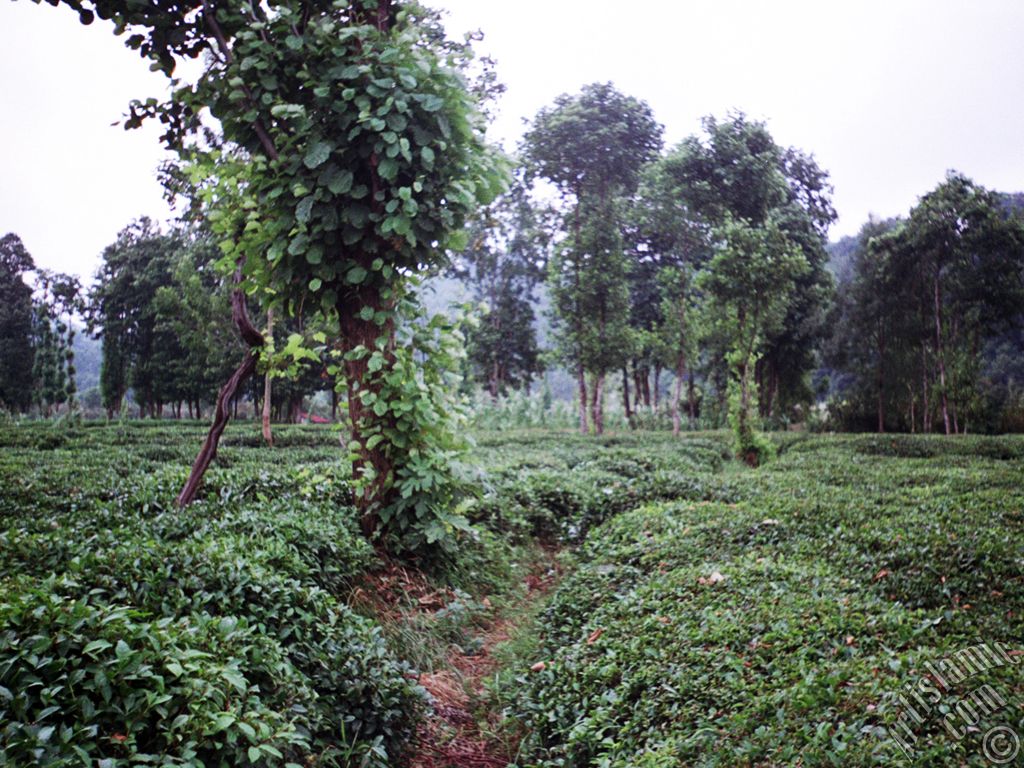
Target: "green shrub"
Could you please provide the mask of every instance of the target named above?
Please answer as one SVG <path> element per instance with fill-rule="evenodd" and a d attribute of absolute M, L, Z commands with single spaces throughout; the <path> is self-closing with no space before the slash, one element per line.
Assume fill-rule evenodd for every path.
<path fill-rule="evenodd" d="M 74 766 L 98 763 L 113 768 L 148 762 L 192 766 L 281 765 L 287 760 L 300 760 L 308 745 L 286 703 L 312 697 L 301 679 L 283 659 L 279 648 L 239 619 L 196 616 L 150 620 L 129 608 L 99 603 L 96 594 L 72 599 L 60 593 L 76 590 L 71 583 L 49 581 L 32 590 L 24 582 L 0 607 L 0 765 Z M 278 709 L 268 706 L 265 681 L 274 681 Z"/>

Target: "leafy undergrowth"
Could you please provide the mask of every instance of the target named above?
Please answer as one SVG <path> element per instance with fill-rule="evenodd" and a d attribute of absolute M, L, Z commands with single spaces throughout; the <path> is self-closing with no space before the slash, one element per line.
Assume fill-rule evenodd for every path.
<path fill-rule="evenodd" d="M 729 483 L 739 501 L 651 504 L 615 517 L 591 532 L 578 554 L 578 569 L 563 581 L 538 624 L 538 641 L 522 651 L 516 687 L 505 682 L 502 699 L 511 719 L 526 723 L 520 766 L 749 766 L 988 765 L 988 729 L 1002 725 L 1024 734 L 1024 667 L 1019 666 L 1024 593 L 1021 441 L 926 438 L 811 438 L 783 446 L 782 458 L 758 471 L 729 470 Z M 925 699 L 930 708 L 916 707 L 925 722 L 914 727 L 909 761 L 886 731 L 907 707 L 898 697 L 924 680 L 925 667 L 978 644 L 1007 643 L 1006 662 Z M 961 701 L 986 684 L 1002 705 L 964 718 Z"/>
<path fill-rule="evenodd" d="M 921 680 L 923 665 L 980 642 L 1020 644 L 1024 595 L 1023 439 L 989 438 L 779 436 L 777 460 L 753 472 L 734 463 L 725 436 L 637 433 L 588 440 L 568 432 L 528 431 L 480 435 L 475 455 L 485 492 L 470 512 L 476 526 L 453 558 L 400 564 L 383 560 L 357 532 L 336 431 L 311 426 L 276 430 L 276 449 L 266 450 L 252 424 L 232 425 L 198 503 L 182 513 L 172 503 L 201 437 L 202 425 L 148 424 L 54 428 L 44 425 L 0 428 L 0 765 L 341 766 L 695 766 L 876 765 L 898 762 L 884 729 L 901 713 L 903 687 Z M 986 727 L 1003 722 L 1024 736 L 1022 667 L 1013 664 L 970 679 L 970 687 L 988 683 L 1006 701 L 958 740 L 942 734 L 941 711 L 919 729 L 915 765 L 980 765 Z M 959 687 L 940 702 L 955 712 Z"/>
<path fill-rule="evenodd" d="M 427 733 L 432 750 L 509 756 L 517 741 L 481 702 L 482 679 L 494 673 L 490 650 L 544 590 L 527 588 L 544 556 L 534 539 L 577 539 L 604 518 L 652 498 L 716 498 L 729 493 L 718 483 L 696 480 L 695 467 L 719 467 L 723 452 L 712 438 L 685 447 L 664 439 L 627 438 L 592 442 L 553 433 L 507 435 L 499 441 L 483 438 L 480 452 L 487 492 L 474 511 L 478 527 L 455 558 L 403 568 L 384 562 L 357 533 L 336 431 L 314 427 L 278 428 L 275 449 L 267 450 L 251 425 L 232 425 L 197 504 L 182 512 L 172 505 L 203 432 L 202 424 L 127 423 L 72 426 L 26 425 L 0 429 L 0 762 L 17 765 L 125 765 L 150 762 L 189 765 L 385 766 L 425 758 Z M 454 689 L 468 697 L 460 708 L 444 702 Z"/>
<path fill-rule="evenodd" d="M 87 428 L 63 433 L 40 426 L 2 435 L 0 508 L 0 765 L 98 765 L 104 768 L 149 763 L 184 765 L 387 765 L 401 760 L 428 700 L 407 663 L 391 650 L 377 622 L 352 610 L 347 603 L 354 580 L 377 561 L 373 548 L 356 533 L 347 484 L 339 478 L 334 435 L 321 431 L 283 431 L 278 440 L 292 446 L 277 454 L 251 447 L 232 434 L 200 502 L 182 512 L 172 507 L 199 429 L 135 426 L 126 428 Z"/>

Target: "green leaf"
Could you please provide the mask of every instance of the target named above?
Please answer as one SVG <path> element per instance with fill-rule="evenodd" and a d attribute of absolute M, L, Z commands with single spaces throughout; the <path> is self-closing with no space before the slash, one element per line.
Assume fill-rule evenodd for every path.
<path fill-rule="evenodd" d="M 459 231 L 452 233 L 448 241 L 448 248 L 454 251 L 464 251 L 468 245 L 469 239 L 469 235 L 467 231 L 463 230 L 459 230 Z"/>
<path fill-rule="evenodd" d="M 322 280 L 319 278 L 314 278 L 308 283 L 309 290 L 315 292 L 319 291 L 322 286 Z"/>
<path fill-rule="evenodd" d="M 346 169 L 332 168 L 330 172 L 326 175 L 325 181 L 331 193 L 335 195 L 347 194 L 351 189 L 353 185 L 354 176 L 352 172 Z"/>
<path fill-rule="evenodd" d="M 98 639 L 87 644 L 83 650 L 83 654 L 92 655 L 112 647 L 112 643 L 103 639 Z"/>
<path fill-rule="evenodd" d="M 350 65 L 335 71 L 334 75 L 336 79 L 343 80 L 350 80 L 359 77 L 360 73 L 360 68 L 356 65 Z"/>
<path fill-rule="evenodd" d="M 299 234 L 291 240 L 288 249 L 288 253 L 293 256 L 299 256 L 305 253 L 308 248 L 308 236 L 304 234 Z"/>
<path fill-rule="evenodd" d="M 313 206 L 315 203 L 315 197 L 311 195 L 304 198 L 296 207 L 296 220 L 302 223 L 307 223 L 310 219 Z"/>
<path fill-rule="evenodd" d="M 361 266 L 355 266 L 346 273 L 346 282 L 353 285 L 357 285 L 363 283 L 367 275 L 367 270 Z"/>
<path fill-rule="evenodd" d="M 381 160 L 378 166 L 378 172 L 381 177 L 382 178 L 388 181 L 392 181 L 397 177 L 398 169 L 398 165 L 396 161 L 390 158 L 386 158 Z"/>
<path fill-rule="evenodd" d="M 220 712 L 215 717 L 214 722 L 210 731 L 211 734 L 225 730 L 236 722 L 236 717 L 233 713 L 227 712 Z"/>
<path fill-rule="evenodd" d="M 318 167 L 328 160 L 333 149 L 333 145 L 324 141 L 318 141 L 308 150 L 304 158 L 304 163 L 308 168 L 313 169 Z"/>

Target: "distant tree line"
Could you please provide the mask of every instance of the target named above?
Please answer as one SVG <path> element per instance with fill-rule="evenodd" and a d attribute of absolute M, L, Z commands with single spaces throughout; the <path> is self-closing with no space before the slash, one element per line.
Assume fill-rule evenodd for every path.
<path fill-rule="evenodd" d="M 834 394 L 834 410 L 843 428 L 955 433 L 1019 430 L 1024 406 L 1024 283 L 1024 227 L 1019 200 L 986 190 L 960 174 L 950 173 L 944 182 L 923 197 L 906 219 L 867 222 L 855 240 L 839 282 L 832 316 L 834 331 L 827 346 L 826 362 L 847 377 Z"/>
<path fill-rule="evenodd" d="M 10 413 L 36 413 L 44 418 L 78 409 L 73 347 L 76 333 L 86 332 L 103 341 L 99 383 L 99 404 L 109 419 L 118 416 L 201 418 L 244 350 L 231 319 L 230 290 L 213 265 L 220 255 L 218 246 L 204 230 L 184 225 L 165 231 L 145 217 L 128 225 L 102 253 L 102 263 L 91 286 L 83 288 L 75 277 L 38 270 L 18 236 L 9 233 L 0 242 L 0 405 Z M 264 363 L 273 380 L 271 413 L 276 420 L 298 421 L 307 396 L 333 386 L 326 382 L 326 355 L 310 359 L 308 351 L 298 364 L 288 356 Z M 301 324 L 292 320 L 278 324 L 275 335 L 282 349 Z M 265 389 L 254 384 L 237 398 L 259 401 Z M 336 410 L 337 400 L 332 391 L 331 402 Z"/>
<path fill-rule="evenodd" d="M 642 425 L 664 411 L 677 433 L 685 426 L 721 426 L 728 419 L 736 432 L 739 452 L 755 463 L 768 446 L 755 435 L 760 426 L 812 421 L 835 428 L 956 432 L 1021 428 L 1024 246 L 1020 198 L 996 194 L 953 172 L 902 221 L 868 223 L 857 239 L 842 244 L 842 264 L 832 264 L 827 236 L 836 218 L 828 175 L 806 152 L 776 144 L 765 124 L 740 113 L 704 120 L 703 132 L 665 151 L 661 129 L 648 105 L 601 83 L 559 98 L 536 116 L 520 145 L 518 185 L 476 219 L 468 249 L 456 256 L 455 271 L 489 312 L 469 339 L 474 378 L 494 397 L 529 386 L 547 364 L 563 366 L 575 379 L 579 429 L 602 433 L 609 382 L 616 384 L 628 423 Z M 551 350 L 538 349 L 536 311 L 539 293 L 548 295 L 553 333 Z"/>
<path fill-rule="evenodd" d="M 828 246 L 828 230 L 835 218 L 828 175 L 809 154 L 777 144 L 764 124 L 739 113 L 704 120 L 702 132 L 667 150 L 650 107 L 604 83 L 562 97 L 538 114 L 523 138 L 510 189 L 467 223 L 465 246 L 453 253 L 448 273 L 464 282 L 482 311 L 467 337 L 469 377 L 495 402 L 514 390 L 527 391 L 544 370 L 559 367 L 572 374 L 580 431 L 603 433 L 609 389 L 616 390 L 629 425 L 656 426 L 665 417 L 673 430 L 733 425 L 739 453 L 755 463 L 769 447 L 757 434 L 759 428 L 806 421 L 837 429 L 951 433 L 1024 429 L 1024 196 L 997 194 L 953 172 L 903 219 L 869 221 L 858 235 Z M 0 403 L 7 411 L 52 415 L 75 407 L 74 337 L 82 326 L 103 341 L 100 399 L 108 417 L 122 412 L 130 399 L 140 416 L 201 416 L 245 349 L 231 324 L 231 290 L 214 264 L 224 256 L 210 234 L 195 224 L 164 230 L 140 218 L 107 247 L 94 284 L 84 291 L 75 278 L 38 270 L 15 234 L 0 240 Z M 269 342 L 261 364 L 266 386 L 253 382 L 237 396 L 257 402 L 271 391 L 270 409 L 278 420 L 298 419 L 308 395 L 330 391 L 332 417 L 338 416 L 330 349 L 312 340 L 323 329 L 294 311 L 273 327 L 261 316 Z M 545 303 L 552 333 L 543 345 L 537 331 L 541 303 Z"/>
<path fill-rule="evenodd" d="M 46 418 L 73 410 L 76 402 L 76 384 L 73 346 L 76 332 L 74 320 L 82 308 L 81 288 L 77 278 L 37 268 L 31 256 L 17 235 L 10 233 L 0 239 L 0 407 L 10 413 L 26 413 L 34 410 Z"/>

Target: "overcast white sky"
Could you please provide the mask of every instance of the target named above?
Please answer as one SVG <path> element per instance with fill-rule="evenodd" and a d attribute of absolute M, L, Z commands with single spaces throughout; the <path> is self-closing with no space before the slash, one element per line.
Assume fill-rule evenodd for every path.
<path fill-rule="evenodd" d="M 1024 190 L 1024 2 L 1017 0 L 657 0 L 631 4 L 598 0 L 436 0 L 433 5 L 449 9 L 452 34 L 479 28 L 488 36 L 480 49 L 497 58 L 499 75 L 508 88 L 493 132 L 512 147 L 522 131 L 522 122 L 558 95 L 595 81 L 613 81 L 622 91 L 649 101 L 672 143 L 699 130 L 700 117 L 740 109 L 767 122 L 777 141 L 812 152 L 832 176 L 840 219 L 832 237 L 855 233 L 870 212 L 885 216 L 905 213 L 918 197 L 938 183 L 947 169 L 958 168 L 986 186 L 1005 191 Z M 154 173 L 161 156 L 155 128 L 126 132 L 114 126 L 131 98 L 163 94 L 164 83 L 101 22 L 82 28 L 73 12 L 25 1 L 0 3 L 0 232 L 17 231 L 40 266 L 90 276 L 102 250 L 132 218 L 145 214 L 161 219 L 169 215 Z"/>

